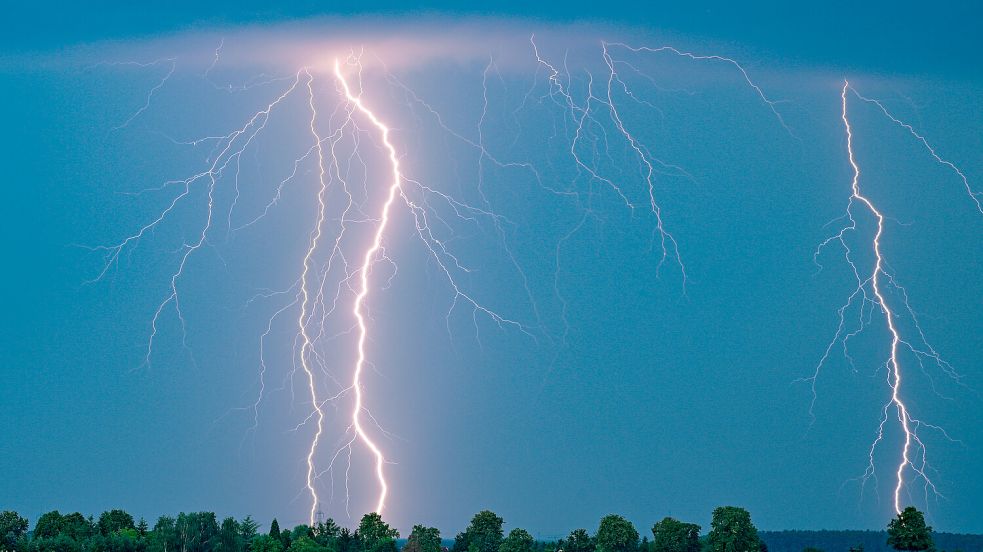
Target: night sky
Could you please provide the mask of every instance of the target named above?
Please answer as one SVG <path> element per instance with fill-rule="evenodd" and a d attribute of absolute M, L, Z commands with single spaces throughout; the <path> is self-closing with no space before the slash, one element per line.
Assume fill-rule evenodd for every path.
<path fill-rule="evenodd" d="M 269 45 L 305 52 L 321 40 L 364 48 L 389 63 L 390 77 L 369 67 L 363 76 L 364 97 L 390 124 L 406 175 L 501 216 L 505 228 L 453 218 L 439 231 L 463 266 L 460 281 L 481 304 L 521 324 L 525 331 L 453 303 L 454 294 L 414 231 L 412 216 L 397 209 L 370 297 L 369 363 L 364 382 L 374 437 L 386 452 L 390 495 L 385 516 L 403 531 L 422 522 L 452 535 L 485 507 L 540 537 L 560 536 L 617 511 L 646 529 L 667 514 L 708 527 L 714 506 L 746 506 L 760 529 L 883 528 L 893 514 L 891 494 L 900 441 L 892 410 L 874 457 L 875 480 L 859 485 L 888 392 L 884 365 L 889 337 L 876 311 L 847 311 L 872 325 L 851 341 L 848 359 L 836 343 L 812 390 L 807 381 L 837 330 L 837 311 L 856 286 L 841 249 L 816 247 L 843 226 L 852 175 L 839 107 L 843 79 L 914 128 L 983 191 L 983 37 L 980 10 L 961 5 L 766 5 L 743 12 L 729 3 L 652 6 L 638 13 L 627 3 L 498 3 L 490 10 L 432 3 L 417 11 L 393 4 L 297 2 L 277 9 L 253 4 L 172 2 L 161 6 L 17 7 L 0 36 L 0 151 L 4 151 L 4 262 L 0 354 L 0 504 L 32 519 L 51 509 L 89 513 L 120 507 L 151 520 L 164 513 L 204 510 L 290 525 L 306 521 L 310 501 L 304 486 L 311 400 L 291 363 L 295 313 L 274 324 L 265 347 L 266 389 L 255 419 L 260 337 L 293 282 L 311 227 L 316 167 L 306 160 L 270 217 L 249 225 L 310 144 L 306 96 L 289 96 L 242 158 L 236 211 L 221 221 L 180 281 L 187 342 L 172 308 L 163 310 L 150 366 L 143 364 L 153 312 L 165 296 L 178 245 L 200 231 L 202 193 L 98 280 L 103 258 L 86 246 L 116 243 L 156 216 L 173 198 L 171 189 L 133 194 L 203 170 L 211 148 L 178 143 L 235 129 L 289 86 L 299 67 Z M 916 479 L 901 500 L 926 510 L 936 530 L 980 533 L 983 357 L 983 219 L 958 176 L 874 105 L 849 95 L 849 108 L 861 186 L 887 217 L 881 248 L 927 340 L 961 378 L 903 354 L 904 398 L 915 416 L 946 431 L 921 428 L 938 497 Z M 728 56 L 741 62 L 782 119 L 729 64 L 618 50 L 619 70 L 638 97 L 618 99 L 625 123 L 661 165 L 653 188 L 686 274 L 672 254 L 664 262 L 643 174 L 632 149 L 606 126 L 608 150 L 581 150 L 639 206 L 634 214 L 610 187 L 579 172 L 569 153 L 570 124 L 527 40 L 534 32 L 542 55 L 564 71 L 563 82 L 582 101 L 590 73 L 598 96 L 606 79 L 599 39 Z M 343 465 L 318 481 L 324 512 L 348 526 L 373 504 L 376 491 L 366 449 L 354 446 L 347 509 Z M 374 210 L 386 164 L 371 133 L 365 132 L 365 171 L 348 174 Z M 351 320 L 338 319 L 320 350 L 336 376 L 346 378 L 352 359 Z M 344 440 L 347 403 L 328 405 L 321 469 Z M 871 219 L 861 217 L 849 242 L 856 265 L 870 272 Z M 315 73 L 311 86 L 327 114 L 336 106 L 337 88 L 329 73 Z M 174 74 L 131 122 L 171 65 L 93 65 L 99 61 L 150 61 L 176 55 Z M 497 165 L 479 154 L 475 142 L 501 160 L 534 164 L 538 174 Z M 454 54 L 410 55 L 447 36 Z M 906 314 L 898 327 L 919 344 L 918 330 Z M 220 181 L 220 204 L 234 200 L 228 179 Z M 441 114 L 440 121 L 402 85 Z"/>

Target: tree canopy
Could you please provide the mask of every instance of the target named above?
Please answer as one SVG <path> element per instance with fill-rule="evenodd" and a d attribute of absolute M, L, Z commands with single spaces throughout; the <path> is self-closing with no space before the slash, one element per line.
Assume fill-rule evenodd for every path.
<path fill-rule="evenodd" d="M 499 552 L 532 552 L 533 548 L 534 540 L 531 534 L 524 529 L 517 528 L 510 531 L 508 535 L 502 542 L 499 548 Z"/>
<path fill-rule="evenodd" d="M 636 552 L 639 540 L 639 534 L 632 523 L 620 515 L 613 514 L 602 517 L 595 539 L 597 552 Z"/>
<path fill-rule="evenodd" d="M 383 521 L 381 515 L 375 512 L 366 514 L 362 517 L 357 530 L 362 552 L 396 552 L 395 540 L 399 537 L 398 531 Z"/>
<path fill-rule="evenodd" d="M 452 552 L 498 552 L 504 538 L 503 523 L 503 518 L 488 510 L 483 510 L 474 516 L 465 531 L 457 535 Z"/>
<path fill-rule="evenodd" d="M 13 550 L 18 540 L 27 532 L 29 525 L 28 519 L 20 516 L 17 512 L 7 510 L 0 513 L 0 548 L 7 550 Z"/>
<path fill-rule="evenodd" d="M 399 532 L 375 512 L 363 516 L 354 530 L 328 519 L 311 525 L 301 524 L 286 529 L 273 519 L 267 532 L 261 532 L 259 524 L 249 516 L 240 519 L 226 517 L 220 521 L 213 512 L 182 512 L 175 516 L 161 515 L 150 529 L 143 518 L 134 525 L 132 515 L 119 509 L 104 512 L 96 518 L 77 512 L 63 514 L 56 510 L 40 515 L 32 528 L 28 520 L 13 511 L 0 511 L 0 552 L 446 552 L 438 528 L 415 524 L 401 551 L 398 547 Z M 934 534 L 917 508 L 907 508 L 891 522 L 886 531 L 791 531 L 758 533 L 746 509 L 730 506 L 714 509 L 710 532 L 701 538 L 699 525 L 667 517 L 651 526 L 652 540 L 641 540 L 633 524 L 621 515 L 605 515 L 593 535 L 585 529 L 577 529 L 555 542 L 537 541 L 527 529 L 513 528 L 504 536 L 504 519 L 488 509 L 477 513 L 454 541 L 453 552 L 766 552 L 764 538 L 779 552 L 814 552 L 844 550 L 880 552 L 935 552 L 934 542 L 948 550 L 983 550 L 983 536 Z"/>
<path fill-rule="evenodd" d="M 440 532 L 438 529 L 421 525 L 415 525 L 412 530 L 407 542 L 403 547 L 401 552 L 441 552 L 441 543 Z"/>
<path fill-rule="evenodd" d="M 652 528 L 653 537 L 652 546 L 652 552 L 700 552 L 701 548 L 699 537 L 701 527 L 696 524 L 682 522 L 671 517 L 667 517 L 656 523 Z"/>
<path fill-rule="evenodd" d="M 562 549 L 566 552 L 595 552 L 596 545 L 594 539 L 590 536 L 586 530 L 581 528 L 572 531 L 562 544 Z"/>
<path fill-rule="evenodd" d="M 888 528 L 888 538 L 887 543 L 896 550 L 903 551 L 919 551 L 934 550 L 934 545 L 932 537 L 932 528 L 926 524 L 923 514 L 914 507 L 908 506 L 890 522 Z"/>
<path fill-rule="evenodd" d="M 750 513 L 743 508 L 731 506 L 717 507 L 712 513 L 711 530 L 707 539 L 708 548 L 710 552 L 760 552 L 762 543 L 759 538 L 756 528 L 751 521 Z"/>

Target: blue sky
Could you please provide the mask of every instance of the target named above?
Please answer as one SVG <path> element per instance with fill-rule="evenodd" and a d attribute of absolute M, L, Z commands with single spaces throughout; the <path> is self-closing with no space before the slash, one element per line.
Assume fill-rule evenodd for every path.
<path fill-rule="evenodd" d="M 850 173 L 838 110 L 842 76 L 913 124 L 975 183 L 983 181 L 979 52 L 978 13 L 966 6 L 758 7 L 744 12 L 728 5 L 655 6 L 640 14 L 625 3 L 476 6 L 465 15 L 520 16 L 522 30 L 579 19 L 645 39 L 740 58 L 796 133 L 792 137 L 732 69 L 663 58 L 631 58 L 659 87 L 638 75 L 632 82 L 652 106 L 627 103 L 624 114 L 648 146 L 691 176 L 660 176 L 658 194 L 688 273 L 684 290 L 680 270 L 651 253 L 652 219 L 628 216 L 615 197 L 598 190 L 595 217 L 580 226 L 583 209 L 546 193 L 525 174 L 478 166 L 477 154 L 376 76 L 372 96 L 400 126 L 396 137 L 412 173 L 475 202 L 481 177 L 489 204 L 518 224 L 506 241 L 516 260 L 512 263 L 491 228 L 459 228 L 460 258 L 481 268 L 465 280 L 497 309 L 543 327 L 538 341 L 457 310 L 447 320 L 448 290 L 403 218 L 395 223 L 392 250 L 399 272 L 373 303 L 373 413 L 393 436 L 379 435 L 392 459 L 390 518 L 403 529 L 422 521 L 453 535 L 478 509 L 491 508 L 538 535 L 560 535 L 616 510 L 644 528 L 669 513 L 708 526 L 710 510 L 721 503 L 747 506 L 761 528 L 879 528 L 890 517 L 890 470 L 898 435 L 889 435 L 877 459 L 881 485 L 862 500 L 857 486 L 883 399 L 883 329 L 873 328 L 856 343 L 857 371 L 840 356 L 823 372 L 812 424 L 809 388 L 793 382 L 810 374 L 836 328 L 836 310 L 850 291 L 850 274 L 834 250 L 823 253 L 818 274 L 812 255 L 846 205 Z M 164 197 L 123 195 L 199 169 L 204 151 L 176 145 L 161 135 L 189 138 L 236 126 L 277 88 L 263 87 L 229 97 L 183 67 L 132 127 L 111 130 L 137 110 L 161 70 L 34 68 L 18 63 L 0 65 L 8 183 L 3 222 L 8 247 L 0 392 L 2 436 L 0 498 L 33 519 L 48 509 L 96 512 L 118 506 L 147 517 L 197 508 L 298 524 L 306 518 L 302 460 L 309 434 L 290 430 L 307 414 L 288 383 L 289 327 L 271 353 L 274 384 L 255 432 L 248 406 L 256 395 L 257 341 L 270 311 L 242 309 L 258 288 L 284 288 L 305 236 L 296 225 L 309 217 L 310 195 L 291 195 L 268 225 L 216 244 L 196 261 L 185 292 L 193 364 L 172 317 L 165 319 L 153 368 L 139 368 L 150 320 L 173 262 L 174 239 L 193 231 L 195 213 L 181 213 L 178 225 L 138 248 L 109 280 L 85 286 L 99 268 L 98 257 L 75 245 L 111 243 L 161 207 Z M 980 218 L 951 172 L 935 163 L 918 143 L 868 105 L 850 100 L 864 185 L 891 218 L 884 246 L 930 340 L 976 390 L 981 383 Z M 95 8 L 16 8 L 19 24 L 0 37 L 0 48 L 10 54 L 48 53 L 89 41 L 118 41 L 315 16 L 363 14 L 362 5 L 301 3 L 272 10 L 250 5 L 171 3 L 166 7 L 109 6 L 94 18 Z M 983 532 L 975 505 L 983 487 L 977 470 L 983 446 L 979 396 L 933 373 L 938 388 L 909 361 L 912 406 L 962 443 L 927 434 L 940 490 L 948 499 L 928 502 L 934 525 L 941 530 Z M 550 140 L 557 117 L 541 100 L 512 121 L 526 89 L 544 85 L 545 76 L 508 70 L 491 84 L 485 143 L 500 155 L 536 162 L 551 183 L 575 179 L 563 146 Z M 478 140 L 483 61 L 393 69 L 461 135 Z M 294 102 L 272 121 L 269 136 L 245 161 L 243 210 L 261 207 L 273 175 L 282 174 L 297 156 L 305 106 Z M 356 449 L 352 510 L 368 509 L 374 489 Z M 593 43 L 570 57 L 577 75 L 600 69 Z M 372 11 L 388 22 L 419 10 L 375 4 Z M 214 79 L 242 82 L 251 68 L 219 68 Z M 638 176 L 623 168 L 635 201 L 645 201 Z M 560 61 L 563 50 L 544 33 L 544 54 Z M 323 509 L 345 522 L 344 501 L 337 498 Z M 607 168 L 631 167 L 622 145 Z M 445 18 L 464 14 L 448 5 L 431 4 Z M 319 91 L 329 96 L 334 86 L 321 78 Z"/>

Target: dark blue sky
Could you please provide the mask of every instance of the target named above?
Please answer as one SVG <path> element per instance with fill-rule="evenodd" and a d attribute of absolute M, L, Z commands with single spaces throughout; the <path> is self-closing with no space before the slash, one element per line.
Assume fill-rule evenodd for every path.
<path fill-rule="evenodd" d="M 413 240 L 409 218 L 397 221 L 392 250 L 400 272 L 374 303 L 373 412 L 393 437 L 380 436 L 392 459 L 389 516 L 402 530 L 422 521 L 453 535 L 477 509 L 491 508 L 537 535 L 558 535 L 620 511 L 645 528 L 668 513 L 707 526 L 711 509 L 724 503 L 747 506 L 761 528 L 879 528 L 890 517 L 889 477 L 898 435 L 889 435 L 876 461 L 881 486 L 863 499 L 851 479 L 862 474 L 883 397 L 883 329 L 875 327 L 856 342 L 857 371 L 840 356 L 823 372 L 812 426 L 809 388 L 793 382 L 810 374 L 836 328 L 836 310 L 850 291 L 850 274 L 834 251 L 825 251 L 818 275 L 811 255 L 847 202 L 850 173 L 839 115 L 839 86 L 844 75 L 920 130 L 979 187 L 983 180 L 980 10 L 966 5 L 763 5 L 745 10 L 724 2 L 634 8 L 626 3 L 499 3 L 491 10 L 432 3 L 419 10 L 384 4 L 298 2 L 273 9 L 254 3 L 169 3 L 165 6 L 17 6 L 1 36 L 0 60 L 0 112 L 9 129 L 0 140 L 6 162 L 4 316 L 0 355 L 0 473 L 0 508 L 15 508 L 33 519 L 47 509 L 98 511 L 121 506 L 146 517 L 198 508 L 298 524 L 307 516 L 301 463 L 308 434 L 289 431 L 305 414 L 303 403 L 290 399 L 288 329 L 272 351 L 273 390 L 254 433 L 246 407 L 256 394 L 257 344 L 265 320 L 242 305 L 260 287 L 282 288 L 303 239 L 295 224 L 309 216 L 310 196 L 293 196 L 265 229 L 209 247 L 187 282 L 186 312 L 196 364 L 183 352 L 173 316 L 162 326 L 160 355 L 151 369 L 138 369 L 151 315 L 169 271 L 174 237 L 194 233 L 193 213 L 128 258 L 110 280 L 87 286 L 99 259 L 74 245 L 108 243 L 133 230 L 165 199 L 120 195 L 199 170 L 202 154 L 161 137 L 190 138 L 237 126 L 276 88 L 263 88 L 230 97 L 181 70 L 131 128 L 111 130 L 140 107 L 160 72 L 29 67 L 23 57 L 96 41 L 131 41 L 170 33 L 327 15 L 376 14 L 386 21 L 424 14 L 521 16 L 523 30 L 569 21 L 598 21 L 656 45 L 664 35 L 688 49 L 734 56 L 743 61 L 796 133 L 792 138 L 731 69 L 656 57 L 632 59 L 663 89 L 638 76 L 633 82 L 657 111 L 635 103 L 624 114 L 660 158 L 685 168 L 693 178 L 660 177 L 659 197 L 686 264 L 688 280 L 684 294 L 678 271 L 650 252 L 651 221 L 629 218 L 612 197 L 598 194 L 599 219 L 578 227 L 581 214 L 515 173 L 486 168 L 487 201 L 520 226 L 508 239 L 530 291 L 486 229 L 461 235 L 460 258 L 482 268 L 467 280 L 497 309 L 534 321 L 532 295 L 549 338 L 536 342 L 459 311 L 445 322 L 449 291 Z M 928 337 L 973 389 L 982 385 L 979 337 L 983 332 L 981 220 L 956 178 L 871 106 L 851 99 L 863 184 L 891 218 L 884 246 Z M 979 396 L 908 360 L 913 408 L 962 443 L 926 433 L 942 500 L 928 500 L 933 523 L 939 530 L 982 532 L 978 511 L 983 430 Z M 497 153 L 538 162 L 550 182 L 563 182 L 573 174 L 551 137 L 555 116 L 535 108 L 512 120 L 533 75 L 507 72 L 491 89 L 485 143 Z M 389 90 L 374 96 L 401 125 L 397 137 L 412 173 L 475 200 L 476 152 L 449 136 L 407 99 Z M 482 62 L 393 70 L 443 114 L 447 125 L 474 141 L 482 105 Z M 295 158 L 304 105 L 291 104 L 245 163 L 244 189 L 264 194 Z M 373 490 L 356 450 L 352 514 L 368 508 Z M 597 53 L 583 48 L 570 58 L 575 69 L 598 71 Z M 243 80 L 249 72 L 220 69 L 216 79 Z M 564 296 L 569 331 L 560 347 L 564 315 L 555 291 Z M 563 51 L 544 38 L 543 51 L 560 61 Z M 343 500 L 323 508 L 345 522 Z M 562 242 L 560 275 L 554 280 L 556 245 Z M 244 193 L 243 210 L 262 204 Z M 925 506 L 916 484 L 911 501 Z"/>

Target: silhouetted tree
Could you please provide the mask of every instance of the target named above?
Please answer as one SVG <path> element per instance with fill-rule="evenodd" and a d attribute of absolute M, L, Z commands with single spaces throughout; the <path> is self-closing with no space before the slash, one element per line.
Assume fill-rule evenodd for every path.
<path fill-rule="evenodd" d="M 3 511 L 0 515 L 0 549 L 11 551 L 16 550 L 18 541 L 25 535 L 29 526 L 28 519 L 21 517 L 17 512 L 11 511 Z"/>
<path fill-rule="evenodd" d="M 533 548 L 534 540 L 530 533 L 524 529 L 518 528 L 512 530 L 499 546 L 499 552 L 532 552 Z"/>
<path fill-rule="evenodd" d="M 168 516 L 160 516 L 148 536 L 147 543 L 149 552 L 176 552 L 180 546 L 176 526 L 176 522 L 175 518 Z"/>
<path fill-rule="evenodd" d="M 357 531 L 360 547 L 362 552 L 396 552 L 395 540 L 399 537 L 398 531 L 384 522 L 379 514 L 374 512 L 363 515 L 360 521 Z"/>
<path fill-rule="evenodd" d="M 711 530 L 708 536 L 707 543 L 710 552 L 759 552 L 761 548 L 761 543 L 748 511 L 742 508 L 730 506 L 716 508 L 712 514 Z"/>
<path fill-rule="evenodd" d="M 682 522 L 671 517 L 666 517 L 661 521 L 657 522 L 652 528 L 653 537 L 652 546 L 652 552 L 700 552 L 701 547 L 699 538 L 700 526 L 696 524 Z"/>
<path fill-rule="evenodd" d="M 612 514 L 602 518 L 595 539 L 597 552 L 636 552 L 638 547 L 639 534 L 631 522 L 619 515 Z"/>
<path fill-rule="evenodd" d="M 62 517 L 58 510 L 54 510 L 43 514 L 37 520 L 32 536 L 36 539 L 53 538 L 61 533 L 62 525 Z"/>
<path fill-rule="evenodd" d="M 595 552 L 596 545 L 594 539 L 590 536 L 586 530 L 581 528 L 572 531 L 564 541 L 562 547 L 564 552 Z"/>
<path fill-rule="evenodd" d="M 406 544 L 402 547 L 401 552 L 441 552 L 441 541 L 439 529 L 415 524 L 409 536 Z"/>
<path fill-rule="evenodd" d="M 336 540 L 337 546 L 337 552 L 356 552 L 358 547 L 358 541 L 359 539 L 357 533 L 352 533 L 348 528 L 342 528 Z"/>
<path fill-rule="evenodd" d="M 451 547 L 450 552 L 467 552 L 469 547 L 468 536 L 466 532 L 461 532 L 456 535 L 453 543 Z"/>
<path fill-rule="evenodd" d="M 251 548 L 252 540 L 257 536 L 258 532 L 259 524 L 252 519 L 248 514 L 238 525 L 239 525 L 240 536 L 244 545 L 244 550 L 250 550 Z"/>
<path fill-rule="evenodd" d="M 119 509 L 103 512 L 100 516 L 98 522 L 98 527 L 99 531 L 102 535 L 107 536 L 117 532 L 123 529 L 131 529 L 135 528 L 133 516 L 128 513 Z"/>
<path fill-rule="evenodd" d="M 175 528 L 177 532 L 179 545 L 178 552 L 211 552 L 218 540 L 219 528 L 216 516 L 213 512 L 197 512 L 185 513 L 181 512 L 175 522 Z"/>
<path fill-rule="evenodd" d="M 933 529 L 926 525 L 923 514 L 914 507 L 908 506 L 889 523 L 887 530 L 888 534 L 887 544 L 899 551 L 919 551 L 934 550 L 934 544 L 931 534 Z"/>
<path fill-rule="evenodd" d="M 239 524 L 233 517 L 228 517 L 223 520 L 220 528 L 217 548 L 218 552 L 244 552 L 245 548 L 245 542 L 242 537 Z"/>
<path fill-rule="evenodd" d="M 329 518 L 326 521 L 315 524 L 312 530 L 314 540 L 323 547 L 329 548 L 333 549 L 337 547 L 337 543 L 335 542 L 339 535 L 340 529 L 333 519 Z"/>
<path fill-rule="evenodd" d="M 464 532 L 455 538 L 454 552 L 497 552 L 504 538 L 503 525 L 504 520 L 489 510 L 483 510 L 475 515 Z"/>

